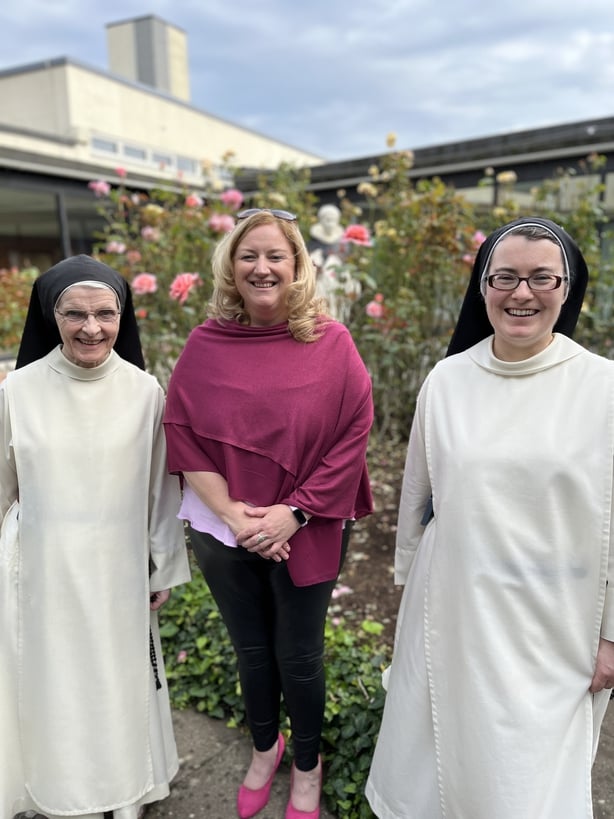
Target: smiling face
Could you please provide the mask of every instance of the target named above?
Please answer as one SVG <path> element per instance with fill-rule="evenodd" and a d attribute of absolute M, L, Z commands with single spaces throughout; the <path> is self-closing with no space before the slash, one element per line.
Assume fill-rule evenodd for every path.
<path fill-rule="evenodd" d="M 253 326 L 269 326 L 281 323 L 287 320 L 288 316 L 286 301 L 288 286 L 294 281 L 296 264 L 292 246 L 276 223 L 267 223 L 256 226 L 245 235 L 237 246 L 233 259 L 234 281 Z"/>
<path fill-rule="evenodd" d="M 501 291 L 487 285 L 485 291 L 486 312 L 495 334 L 493 352 L 499 359 L 507 361 L 520 361 L 535 355 L 547 347 L 551 340 L 553 328 L 559 316 L 566 294 L 565 284 L 555 290 L 536 292 L 529 289 L 528 284 L 524 281 L 513 291 Z M 493 253 L 488 271 L 489 275 L 497 273 L 512 273 L 522 277 L 543 273 L 561 276 L 566 274 L 560 247 L 549 239 L 532 239 L 519 235 L 510 235 L 499 242 Z"/>
<path fill-rule="evenodd" d="M 62 341 L 62 352 L 67 359 L 78 366 L 91 368 L 103 363 L 111 353 L 119 331 L 119 314 L 115 321 L 99 323 L 92 314 L 102 310 L 118 311 L 117 299 L 113 291 L 107 288 L 102 289 L 76 285 L 68 290 L 61 298 L 56 307 L 56 320 Z M 69 311 L 88 312 L 87 321 L 80 323 L 72 323 L 59 314 Z"/>

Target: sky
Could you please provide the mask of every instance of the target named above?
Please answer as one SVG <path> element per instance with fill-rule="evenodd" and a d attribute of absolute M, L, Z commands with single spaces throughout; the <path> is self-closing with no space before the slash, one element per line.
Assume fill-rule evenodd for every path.
<path fill-rule="evenodd" d="M 95 68 L 107 70 L 106 24 L 153 14 L 187 33 L 192 104 L 203 111 L 333 161 L 371 156 L 385 152 L 387 134 L 395 134 L 398 149 L 413 149 L 516 131 L 614 116 L 614 0 L 428 0 L 103 0 L 23 0 L 2 3 L 0 10 L 0 70 L 58 57 L 68 57 Z"/>

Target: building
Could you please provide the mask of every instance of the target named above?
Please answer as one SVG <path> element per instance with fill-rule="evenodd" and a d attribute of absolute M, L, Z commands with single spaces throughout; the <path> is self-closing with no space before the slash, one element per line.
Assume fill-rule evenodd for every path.
<path fill-rule="evenodd" d="M 30 263 L 43 267 L 67 254 L 90 250 L 93 233 L 101 224 L 87 181 L 97 179 L 118 183 L 117 168 L 126 169 L 132 187 L 144 190 L 162 186 L 173 187 L 184 185 L 196 191 L 225 184 L 222 157 L 232 151 L 234 164 L 254 169 L 272 169 L 282 162 L 315 165 L 323 158 L 203 112 L 190 104 L 186 34 L 181 30 L 152 15 L 107 25 L 107 43 L 110 69 L 107 73 L 66 56 L 0 71 L 0 267 Z"/>
<path fill-rule="evenodd" d="M 614 222 L 614 116 L 600 119 L 570 123 L 415 149 L 413 165 L 408 175 L 411 182 L 436 177 L 454 187 L 476 206 L 490 208 L 499 204 L 502 195 L 511 196 L 524 205 L 531 202 L 531 189 L 544 180 L 560 178 L 557 202 L 552 203 L 556 210 L 563 211 L 573 208 L 580 189 L 602 187 L 601 204 L 610 220 Z M 322 203 L 337 203 L 340 189 L 353 202 L 362 203 L 357 188 L 360 183 L 371 180 L 369 169 L 380 164 L 382 156 L 376 155 L 331 163 L 324 163 L 312 168 L 310 188 Z M 243 191 L 248 192 L 256 187 L 256 174 L 246 171 L 236 181 Z M 605 156 L 605 165 L 594 171 L 588 159 L 592 155 Z M 515 180 L 512 192 L 501 183 L 502 176 L 512 170 Z"/>

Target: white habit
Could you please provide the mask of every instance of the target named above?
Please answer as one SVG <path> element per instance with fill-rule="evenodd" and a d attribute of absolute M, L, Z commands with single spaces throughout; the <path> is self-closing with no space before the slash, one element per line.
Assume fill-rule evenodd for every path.
<path fill-rule="evenodd" d="M 57 348 L 45 357 L 8 375 L 0 391 L 0 516 L 4 521 L 0 546 L 0 818 L 10 819 L 15 811 L 34 808 L 49 816 L 102 817 L 103 811 L 114 811 L 114 817 L 135 817 L 139 805 L 168 795 L 168 784 L 178 767 L 156 618 L 149 609 L 150 593 L 189 581 L 189 570 L 181 523 L 176 518 L 180 500 L 177 479 L 168 475 L 162 420 L 164 397 L 157 380 L 112 353 L 100 367 L 82 368 L 70 363 Z M 156 690 L 150 655 L 150 626 L 154 639 L 161 690 Z"/>
<path fill-rule="evenodd" d="M 406 584 L 400 608 L 383 720 L 366 790 L 373 811 L 383 819 L 587 819 L 591 816 L 591 767 L 610 691 L 589 694 L 600 635 L 614 641 L 614 604 L 612 526 L 614 431 L 614 363 L 589 353 L 565 336 L 557 335 L 548 348 L 524 362 L 502 362 L 491 353 L 492 337 L 438 364 L 426 380 L 420 395 L 409 444 L 401 501 L 395 566 L 397 583 Z M 434 517 L 425 527 L 420 523 L 429 495 L 433 495 Z"/>

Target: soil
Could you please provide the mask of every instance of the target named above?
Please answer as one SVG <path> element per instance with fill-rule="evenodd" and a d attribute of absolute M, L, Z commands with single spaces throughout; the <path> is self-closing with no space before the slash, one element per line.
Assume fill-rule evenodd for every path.
<path fill-rule="evenodd" d="M 366 619 L 377 621 L 384 626 L 382 639 L 391 646 L 402 589 L 394 585 L 393 570 L 398 503 L 406 449 L 406 442 L 398 445 L 390 444 L 380 447 L 369 455 L 369 468 L 375 509 L 374 514 L 359 520 L 354 524 L 347 556 L 330 609 L 331 616 L 343 617 L 346 621 L 361 622 Z"/>

